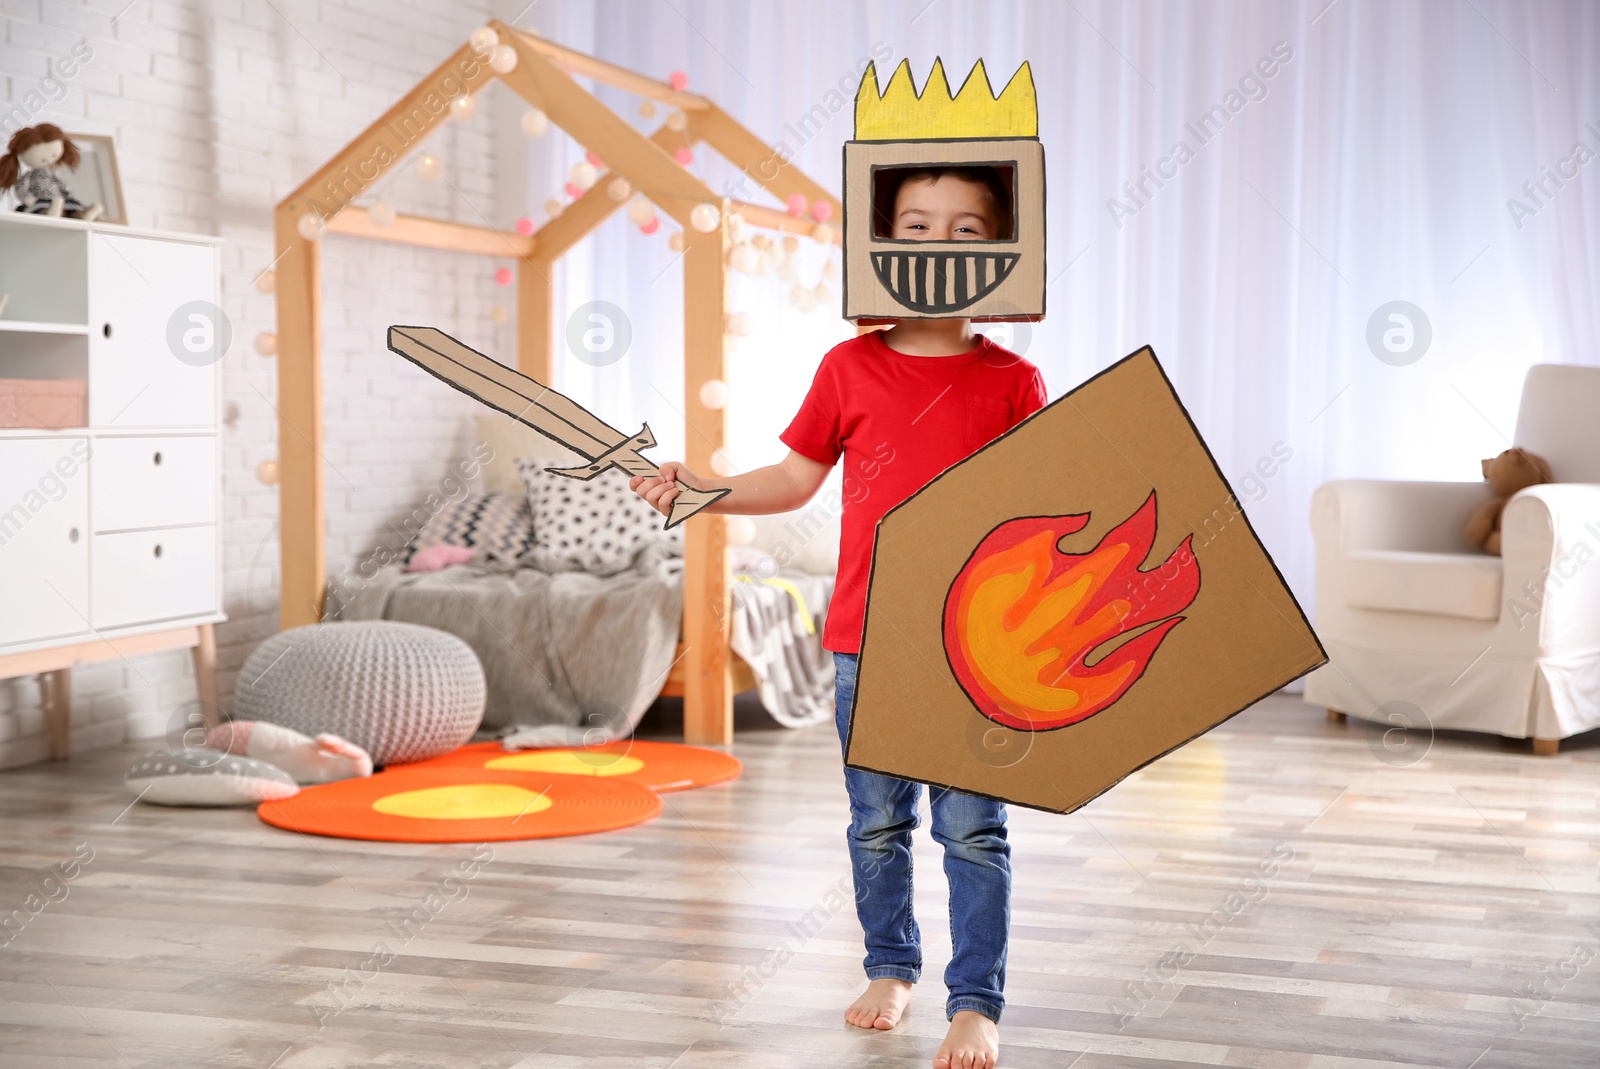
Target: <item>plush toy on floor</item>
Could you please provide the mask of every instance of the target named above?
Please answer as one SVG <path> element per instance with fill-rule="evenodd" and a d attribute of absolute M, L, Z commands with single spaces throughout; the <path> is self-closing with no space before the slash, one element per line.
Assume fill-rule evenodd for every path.
<path fill-rule="evenodd" d="M 1493 496 L 1470 514 L 1465 525 L 1465 535 L 1470 544 L 1494 555 L 1501 554 L 1501 515 L 1509 499 L 1522 490 L 1532 486 L 1554 481 L 1547 460 L 1520 448 L 1513 448 L 1482 462 L 1482 471 Z"/>
<path fill-rule="evenodd" d="M 101 204 L 84 204 L 75 198 L 54 170 L 60 164 L 70 171 L 76 169 L 81 159 L 79 149 L 57 125 L 46 123 L 18 130 L 11 138 L 5 155 L 0 156 L 0 188 L 12 189 L 19 201 L 18 211 L 57 217 L 62 216 L 90 221 L 98 220 L 104 210 Z M 25 172 L 20 171 L 23 165 L 30 169 Z"/>
<path fill-rule="evenodd" d="M 336 735 L 324 733 L 312 738 L 290 728 L 267 722 L 229 721 L 208 730 L 206 743 L 208 748 L 265 762 L 286 772 L 301 786 L 372 776 L 373 760 L 366 750 Z"/>

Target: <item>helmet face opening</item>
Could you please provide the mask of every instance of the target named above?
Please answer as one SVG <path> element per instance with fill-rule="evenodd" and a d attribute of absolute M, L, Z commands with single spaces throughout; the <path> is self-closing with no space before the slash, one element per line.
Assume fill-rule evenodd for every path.
<path fill-rule="evenodd" d="M 1041 143 L 1034 138 L 846 142 L 844 154 L 844 316 L 859 323 L 908 318 L 970 318 L 988 321 L 1037 320 L 1043 316 L 1045 299 L 1044 160 Z M 996 238 L 927 241 L 890 237 L 896 174 L 930 168 L 988 174 L 997 216 Z"/>
<path fill-rule="evenodd" d="M 977 189 L 987 205 L 994 232 L 986 236 L 991 240 L 1009 242 L 1015 240 L 1016 159 L 997 159 L 968 164 L 918 164 L 907 166 L 872 165 L 872 233 L 875 238 L 895 240 L 895 211 L 899 194 L 908 185 L 952 179 Z"/>

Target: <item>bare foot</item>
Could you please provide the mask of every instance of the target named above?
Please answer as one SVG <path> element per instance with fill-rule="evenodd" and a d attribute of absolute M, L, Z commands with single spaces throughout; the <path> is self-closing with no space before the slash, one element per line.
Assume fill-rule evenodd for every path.
<path fill-rule="evenodd" d="M 983 1014 L 969 1010 L 956 1011 L 952 1018 L 948 1032 L 933 1060 L 933 1069 L 995 1069 L 998 1058 L 998 1033 L 996 1024 Z"/>
<path fill-rule="evenodd" d="M 888 1030 L 894 1028 L 902 1016 L 909 1001 L 912 985 L 905 981 L 893 978 L 879 978 L 869 982 L 867 989 L 845 1010 L 845 1019 L 849 1024 L 866 1029 Z"/>

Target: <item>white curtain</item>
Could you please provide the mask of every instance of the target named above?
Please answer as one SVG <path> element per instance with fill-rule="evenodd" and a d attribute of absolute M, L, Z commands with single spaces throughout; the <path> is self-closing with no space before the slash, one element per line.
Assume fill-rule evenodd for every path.
<path fill-rule="evenodd" d="M 1509 446 L 1522 374 L 1534 362 L 1600 363 L 1600 6 L 1584 2 L 1313 0 L 1309 3 L 910 2 L 540 2 L 523 21 L 564 44 L 661 77 L 676 69 L 761 136 L 785 144 L 800 167 L 834 190 L 853 114 L 833 96 L 876 54 L 881 78 L 908 56 L 919 83 L 939 55 L 956 84 L 981 56 L 998 88 L 1024 59 L 1032 62 L 1048 166 L 1049 317 L 1010 336 L 1058 394 L 1145 343 L 1153 345 L 1270 551 L 1308 609 L 1313 587 L 1308 501 L 1317 484 L 1340 476 L 1476 479 L 1479 460 Z M 613 366 L 591 367 L 567 355 L 561 385 L 622 425 L 649 419 L 668 457 L 682 454 L 681 286 L 665 236 L 644 238 L 620 216 L 563 264 L 562 310 L 599 297 L 625 308 L 635 332 L 632 352 Z M 792 414 L 824 349 L 851 333 L 832 304 L 806 317 L 790 308 L 776 279 L 736 279 L 732 307 L 757 312 L 758 330 L 732 353 L 731 459 L 746 468 L 782 455 L 776 435 Z M 551 136 L 530 144 L 528 206 L 534 209 L 559 188 L 581 149 Z M 1368 345 L 1369 320 L 1395 300 L 1422 310 L 1379 325 L 1405 353 Z M 704 150 L 692 166 L 717 190 L 739 176 Z M 629 95 L 603 88 L 601 96 L 647 130 Z M 807 283 L 816 283 L 821 258 L 811 251 Z"/>

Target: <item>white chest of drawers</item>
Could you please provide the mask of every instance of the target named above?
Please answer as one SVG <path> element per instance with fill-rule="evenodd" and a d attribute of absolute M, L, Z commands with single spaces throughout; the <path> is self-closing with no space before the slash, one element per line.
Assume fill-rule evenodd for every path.
<path fill-rule="evenodd" d="M 161 649 L 192 648 L 205 720 L 217 717 L 212 626 L 222 620 L 220 512 L 220 343 L 225 330 L 218 307 L 217 239 L 0 213 L 0 291 L 10 298 L 0 316 L 0 380 L 59 381 L 81 389 L 86 399 L 79 426 L 0 427 L 0 677 L 43 672 L 51 756 L 67 755 L 71 665 Z"/>

